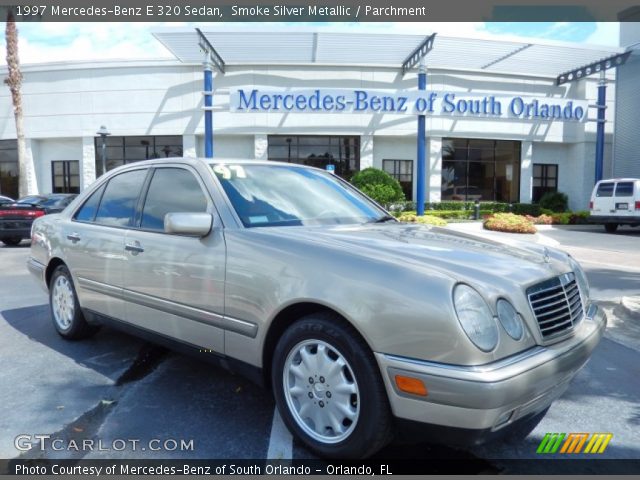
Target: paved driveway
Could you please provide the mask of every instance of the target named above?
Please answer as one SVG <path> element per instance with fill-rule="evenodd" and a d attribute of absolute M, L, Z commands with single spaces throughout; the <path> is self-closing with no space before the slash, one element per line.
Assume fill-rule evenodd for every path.
<path fill-rule="evenodd" d="M 3 365 L 3 385 L 9 387 L 0 389 L 0 459 L 21 455 L 14 445 L 15 436 L 22 434 L 51 434 L 64 439 L 99 438 L 108 444 L 115 439 L 138 439 L 140 448 L 133 451 L 130 445 L 122 451 L 95 451 L 88 454 L 32 450 L 26 457 L 145 458 L 248 458 L 311 458 L 311 454 L 291 439 L 275 412 L 271 395 L 240 377 L 109 329 L 104 329 L 91 340 L 80 342 L 64 341 L 56 335 L 50 322 L 46 295 L 29 276 L 24 265 L 28 254 L 28 246 L 0 249 L 0 359 Z M 402 439 L 379 454 L 377 458 L 428 459 L 453 458 L 476 459 L 477 471 L 512 471 L 515 467 L 501 459 L 536 458 L 535 450 L 545 432 L 614 432 L 614 439 L 604 455 L 608 458 L 640 459 L 640 352 L 610 339 L 605 339 L 586 368 L 580 373 L 565 396 L 556 402 L 536 430 L 522 443 L 501 443 L 465 451 L 435 446 L 424 442 L 411 445 Z M 528 241 L 556 242 L 563 248 L 570 249 L 585 265 L 597 297 L 610 300 L 640 291 L 636 246 L 640 234 L 605 235 L 592 230 L 549 229 Z M 155 451 L 143 447 L 152 439 L 184 441 L 193 448 Z"/>

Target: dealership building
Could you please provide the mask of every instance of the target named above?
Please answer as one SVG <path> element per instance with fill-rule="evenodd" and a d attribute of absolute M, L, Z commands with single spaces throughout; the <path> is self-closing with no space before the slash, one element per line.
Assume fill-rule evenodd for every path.
<path fill-rule="evenodd" d="M 152 33 L 176 58 L 167 60 L 67 62 L 23 66 L 23 100 L 30 182 L 40 192 L 77 192 L 88 186 L 105 170 L 139 160 L 182 156 L 285 161 L 326 168 L 345 178 L 369 166 L 384 169 L 399 180 L 408 198 L 415 199 L 420 182 L 424 184 L 426 201 L 458 199 L 510 202 L 536 202 L 547 190 L 567 193 L 572 209 L 585 209 L 594 182 L 596 153 L 598 84 L 602 76 L 585 74 L 564 83 L 557 81 L 560 74 L 625 52 L 626 48 L 592 47 L 579 44 L 535 43 L 422 35 L 352 33 L 286 29 L 261 32 L 215 28 L 205 30 L 178 28 L 157 30 Z M 8 87 L 0 90 L 0 194 L 17 196 L 17 159 L 13 111 Z M 607 89 L 603 143 L 603 178 L 615 176 L 614 145 L 625 141 L 615 137 L 616 104 L 628 106 L 616 88 L 616 76 L 635 61 L 633 54 L 626 63 L 603 74 Z M 419 117 L 424 116 L 426 163 L 422 182 L 418 179 Z M 419 89 L 419 71 L 426 69 L 426 89 Z M 637 164 L 624 172 L 640 176 Z M 635 137 L 636 116 L 627 120 L 635 125 L 628 135 Z M 206 116 L 212 120 L 212 137 L 209 133 Z"/>

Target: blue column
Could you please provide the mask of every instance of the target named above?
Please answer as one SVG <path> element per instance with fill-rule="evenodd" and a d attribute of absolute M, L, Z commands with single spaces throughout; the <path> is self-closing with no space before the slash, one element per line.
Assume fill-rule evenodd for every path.
<path fill-rule="evenodd" d="M 204 67 L 204 99 L 205 113 L 204 111 L 205 119 L 205 136 L 204 140 L 205 146 L 205 158 L 213 158 L 213 124 L 212 117 L 213 113 L 211 109 L 206 107 L 212 107 L 213 102 L 213 98 L 212 94 L 213 90 L 213 77 L 212 66 L 209 62 L 205 62 Z"/>
<path fill-rule="evenodd" d="M 426 154 L 426 115 L 418 115 L 417 150 L 417 188 L 416 203 L 417 215 L 424 215 L 425 196 Z M 418 91 L 425 91 L 427 82 L 426 73 L 426 67 L 423 59 L 420 63 L 418 78 Z"/>
<path fill-rule="evenodd" d="M 605 118 L 606 104 L 606 81 L 602 73 L 598 87 L 597 116 L 596 148 L 595 165 L 595 182 L 597 182 L 603 178 L 604 137 Z"/>

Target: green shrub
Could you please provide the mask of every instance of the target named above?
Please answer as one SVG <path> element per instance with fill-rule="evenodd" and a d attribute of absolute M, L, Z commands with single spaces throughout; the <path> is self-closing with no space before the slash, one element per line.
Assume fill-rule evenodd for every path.
<path fill-rule="evenodd" d="M 568 213 L 555 213 L 551 215 L 553 222 L 554 225 L 566 225 L 570 223 L 570 219 L 572 214 L 570 212 Z"/>
<path fill-rule="evenodd" d="M 561 192 L 546 192 L 541 198 L 538 205 L 542 208 L 552 210 L 553 212 L 557 212 L 561 213 L 568 210 L 568 199 L 567 195 Z"/>
<path fill-rule="evenodd" d="M 352 177 L 351 182 L 354 186 L 379 203 L 386 206 L 398 202 L 403 202 L 405 199 L 402 189 L 398 181 L 382 170 L 370 167 L 358 172 Z"/>
<path fill-rule="evenodd" d="M 542 213 L 540 205 L 533 204 L 519 203 L 514 203 L 512 209 L 512 213 L 517 214 L 524 215 L 528 215 L 536 217 L 540 216 Z"/>
<path fill-rule="evenodd" d="M 534 224 L 545 225 L 551 225 L 553 222 L 553 217 L 550 215 L 548 215 L 543 214 L 536 217 L 531 216 L 527 215 L 526 216 L 527 219 Z"/>
<path fill-rule="evenodd" d="M 589 211 L 580 211 L 576 212 L 573 212 L 570 217 L 569 222 L 571 224 L 586 224 L 590 223 L 589 219 L 590 215 Z"/>
<path fill-rule="evenodd" d="M 536 233 L 536 229 L 532 222 L 529 221 L 526 217 L 509 213 L 496 213 L 485 220 L 483 224 L 485 229 L 496 231 L 514 233 Z"/>
<path fill-rule="evenodd" d="M 398 220 L 402 222 L 413 223 L 427 224 L 437 226 L 446 226 L 447 222 L 444 220 L 435 216 L 430 215 L 418 216 L 413 213 L 404 213 L 398 217 Z"/>

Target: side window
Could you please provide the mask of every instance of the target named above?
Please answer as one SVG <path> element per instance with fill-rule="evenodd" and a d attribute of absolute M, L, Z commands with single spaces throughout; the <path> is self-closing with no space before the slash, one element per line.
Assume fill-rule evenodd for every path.
<path fill-rule="evenodd" d="M 633 196 L 634 184 L 633 182 L 620 182 L 616 184 L 615 197 L 629 197 Z"/>
<path fill-rule="evenodd" d="M 76 213 L 74 217 L 75 220 L 85 222 L 93 222 L 96 213 L 98 208 L 101 197 L 105 187 L 104 188 L 104 184 L 93 193 L 92 193 L 82 206 Z"/>
<path fill-rule="evenodd" d="M 147 169 L 142 169 L 123 173 L 116 176 L 109 180 L 96 215 L 95 222 L 99 224 L 114 226 L 130 226 L 132 222 L 137 200 L 147 174 Z"/>
<path fill-rule="evenodd" d="M 199 183 L 192 173 L 184 169 L 178 168 L 160 168 L 155 170 L 148 191 L 143 209 L 141 228 L 146 229 L 164 231 L 164 218 L 167 213 L 176 212 L 206 212 L 207 206 L 206 198 Z"/>
<path fill-rule="evenodd" d="M 596 194 L 596 197 L 612 197 L 613 195 L 614 183 L 601 183 L 598 187 Z"/>

